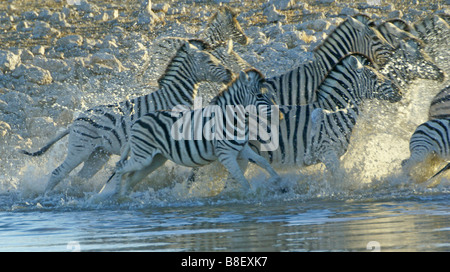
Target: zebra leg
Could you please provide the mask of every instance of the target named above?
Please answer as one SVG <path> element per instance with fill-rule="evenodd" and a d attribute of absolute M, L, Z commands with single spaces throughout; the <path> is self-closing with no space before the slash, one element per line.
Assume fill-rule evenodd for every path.
<path fill-rule="evenodd" d="M 419 149 L 421 150 L 413 150 L 409 159 L 402 161 L 402 169 L 406 175 L 408 175 L 413 181 L 417 183 L 421 183 L 425 181 L 431 177 L 435 173 L 437 168 L 443 160 L 437 156 L 435 152 Z"/>
<path fill-rule="evenodd" d="M 232 154 L 227 153 L 223 152 L 225 153 L 218 155 L 218 159 L 224 166 L 228 171 L 231 176 L 232 177 L 240 183 L 245 189 L 245 190 L 249 190 L 250 189 L 250 185 L 246 178 L 245 177 L 242 170 L 241 169 L 237 160 L 237 156 L 238 154 L 236 151 L 236 156 L 232 156 Z"/>
<path fill-rule="evenodd" d="M 84 149 L 80 152 L 74 152 L 69 146 L 69 151 L 67 156 L 63 163 L 55 169 L 52 172 L 48 182 L 45 190 L 45 194 L 47 194 L 63 179 L 74 169 L 88 158 L 92 151 L 88 149 Z"/>
<path fill-rule="evenodd" d="M 253 151 L 248 145 L 246 145 L 239 155 L 243 158 L 251 162 L 256 164 L 267 171 L 270 175 L 272 180 L 275 181 L 279 182 L 280 178 L 280 177 L 276 171 L 275 171 L 267 160 Z"/>
<path fill-rule="evenodd" d="M 84 163 L 83 168 L 79 171 L 77 175 L 82 178 L 86 179 L 90 179 L 91 178 L 107 163 L 110 158 L 110 153 L 101 148 L 98 148 L 98 149 L 94 151 Z"/>
<path fill-rule="evenodd" d="M 340 167 L 340 160 L 338 156 L 335 151 L 331 148 L 326 148 L 326 150 L 322 155 L 320 159 L 321 162 L 325 164 L 326 169 L 329 173 L 333 175 L 337 173 L 339 171 Z"/>
<path fill-rule="evenodd" d="M 167 158 L 160 154 L 156 154 L 149 162 L 147 165 L 145 165 L 139 169 L 131 172 L 129 174 L 125 181 L 122 182 L 121 191 L 121 195 L 128 195 L 139 182 L 155 170 L 164 164 L 167 160 Z M 123 170 L 126 171 L 125 167 Z"/>

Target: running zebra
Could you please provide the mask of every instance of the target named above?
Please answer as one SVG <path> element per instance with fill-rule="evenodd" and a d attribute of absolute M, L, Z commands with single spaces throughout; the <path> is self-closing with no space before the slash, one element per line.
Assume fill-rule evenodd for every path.
<path fill-rule="evenodd" d="M 229 175 L 240 183 L 244 189 L 249 189 L 250 185 L 240 168 L 241 161 L 252 161 L 269 172 L 271 179 L 277 180 L 280 178 L 267 161 L 250 149 L 248 145 L 249 131 L 247 112 L 243 107 L 253 106 L 261 111 L 255 113 L 272 117 L 272 96 L 266 93 L 262 93 L 261 89 L 264 78 L 259 71 L 253 69 L 245 72 L 241 72 L 239 77 L 212 100 L 210 106 L 192 111 L 184 111 L 180 117 L 169 111 L 152 112 L 143 116 L 134 123 L 131 128 L 130 140 L 126 149 L 122 152 L 121 159 L 117 164 L 116 171 L 95 199 L 100 201 L 112 196 L 128 194 L 138 182 L 162 165 L 169 159 L 177 164 L 189 167 L 197 167 L 209 164 L 214 161 L 219 160 L 229 170 Z M 188 127 L 187 133 L 179 133 L 179 129 Z"/>
<path fill-rule="evenodd" d="M 223 65 L 232 71 L 237 74 L 243 70 L 251 68 L 251 66 L 236 53 L 233 50 L 233 41 L 243 45 L 247 45 L 249 40 L 245 34 L 236 18 L 237 14 L 228 7 L 221 7 L 210 19 L 204 31 L 197 35 L 198 37 L 210 44 L 212 49 L 211 54 L 221 61 Z M 155 40 L 150 49 L 150 61 L 144 65 L 143 74 L 145 71 L 145 75 L 146 80 L 151 79 L 155 75 L 159 75 L 164 71 L 159 71 L 160 67 L 165 67 L 166 59 L 171 59 L 178 49 L 184 42 L 187 38 L 175 37 L 164 37 Z"/>
<path fill-rule="evenodd" d="M 84 161 L 83 167 L 78 174 L 82 178 L 90 178 L 102 168 L 112 154 L 120 155 L 123 147 L 129 139 L 131 123 L 143 115 L 150 111 L 166 109 L 171 109 L 178 105 L 192 106 L 196 91 L 196 87 L 199 82 L 208 80 L 226 83 L 231 80 L 231 72 L 218 62 L 219 61 L 206 51 L 207 45 L 197 39 L 186 43 L 178 51 L 169 64 L 164 75 L 159 80 L 159 90 L 133 99 L 109 105 L 96 106 L 82 113 L 79 117 L 75 119 L 72 125 L 40 150 L 33 153 L 22 151 L 25 155 L 38 156 L 43 154 L 55 143 L 69 134 L 68 152 L 65 161 L 52 172 L 44 192 L 48 193 L 51 190 L 76 167 Z"/>
<path fill-rule="evenodd" d="M 317 93 L 317 102 L 308 105 L 279 107 L 284 117 L 280 122 L 278 134 L 278 149 L 271 151 L 261 151 L 257 141 L 250 141 L 251 147 L 273 165 L 278 167 L 293 166 L 306 166 L 323 162 L 328 170 L 333 171 L 339 167 L 339 158 L 347 151 L 352 131 L 360 111 L 360 105 L 364 99 L 374 98 L 396 102 L 402 97 L 398 88 L 388 79 L 379 73 L 374 68 L 361 64 L 370 60 L 359 54 L 350 54 L 341 60 L 331 71 L 319 87 Z"/>
<path fill-rule="evenodd" d="M 276 103 L 280 105 L 302 105 L 314 102 L 316 101 L 316 91 L 319 85 L 325 78 L 329 71 L 344 57 L 348 54 L 353 52 L 365 54 L 378 65 L 381 66 L 387 62 L 394 49 L 381 35 L 376 29 L 366 25 L 351 17 L 339 25 L 314 51 L 315 60 L 279 76 L 274 77 L 267 79 L 266 87 L 276 92 Z"/>
<path fill-rule="evenodd" d="M 429 15 L 420 21 L 413 24 L 413 29 L 411 32 L 425 42 L 426 46 L 427 53 L 436 61 L 440 61 L 440 52 L 443 52 L 443 54 L 447 54 L 449 49 L 450 29 L 449 23 L 443 18 L 447 18 L 445 16 Z"/>
<path fill-rule="evenodd" d="M 428 55 L 424 50 L 425 44 L 417 37 L 403 29 L 409 29 L 407 23 L 398 19 L 384 22 L 378 25 L 377 29 L 386 40 L 395 48 L 392 55 L 386 63 L 380 67 L 380 72 L 392 80 L 397 85 L 402 88 L 406 88 L 416 78 L 437 80 L 441 82 L 446 78 L 444 73 Z M 359 15 L 357 18 L 369 26 L 376 25 L 366 16 Z"/>
<path fill-rule="evenodd" d="M 450 85 L 449 85 L 439 92 L 433 99 L 430 105 L 429 112 L 429 120 L 436 119 L 445 119 L 450 118 Z"/>
<path fill-rule="evenodd" d="M 405 173 L 409 175 L 415 182 L 423 182 L 429 179 L 436 172 L 439 165 L 450 160 L 450 118 L 446 118 L 444 119 L 436 119 L 430 120 L 418 126 L 410 139 L 409 147 L 410 151 L 410 157 L 402 162 L 402 167 Z M 435 175 L 433 177 L 449 168 L 449 163 L 444 168 Z"/>

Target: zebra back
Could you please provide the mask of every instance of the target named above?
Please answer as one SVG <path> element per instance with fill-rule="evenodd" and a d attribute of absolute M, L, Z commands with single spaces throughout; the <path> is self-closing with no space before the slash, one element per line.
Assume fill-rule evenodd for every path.
<path fill-rule="evenodd" d="M 414 30 L 414 34 L 424 41 L 425 43 L 430 44 L 440 44 L 444 45 L 448 44 L 449 32 L 450 31 L 449 24 L 443 19 L 439 16 L 435 15 L 430 15 L 413 25 Z"/>
<path fill-rule="evenodd" d="M 450 85 L 443 89 L 435 96 L 431 102 L 428 115 L 428 119 L 430 120 L 437 119 L 450 118 Z"/>
<path fill-rule="evenodd" d="M 414 153 L 420 154 L 421 152 L 428 153 L 435 153 L 443 158 L 449 158 L 450 154 L 450 119 L 434 119 L 426 122 L 418 126 L 412 136 L 410 140 L 410 149 L 412 153 L 411 158 L 415 155 Z"/>
<path fill-rule="evenodd" d="M 385 63 L 393 48 L 381 35 L 377 30 L 366 25 L 351 17 L 338 26 L 319 46 L 314 49 L 314 60 L 282 75 L 266 79 L 268 88 L 275 90 L 277 97 L 277 103 L 281 105 L 302 105 L 315 102 L 316 95 L 315 93 L 321 83 L 326 77 L 331 69 L 344 57 L 350 53 L 355 52 L 361 53 L 366 55 L 378 65 Z"/>
<path fill-rule="evenodd" d="M 401 92 L 399 88 L 374 68 L 367 64 L 371 63 L 369 58 L 362 54 L 354 53 L 346 56 L 336 65 L 332 69 L 325 79 L 320 85 L 317 92 L 317 102 L 320 107 L 329 110 L 343 109 L 347 107 L 349 103 L 359 105 L 365 99 L 370 99 L 375 98 L 392 102 L 398 102 L 401 98 Z"/>
<path fill-rule="evenodd" d="M 375 97 L 379 99 L 386 99 L 392 102 L 398 101 L 401 96 L 400 90 L 391 84 L 392 83 L 372 67 L 361 63 L 370 64 L 370 59 L 361 54 L 349 54 L 336 65 L 319 86 L 317 102 L 306 105 L 296 106 L 284 106 L 280 108 L 285 118 L 279 122 L 278 135 L 278 149 L 261 152 L 260 143 L 256 141 L 250 141 L 251 148 L 259 153 L 271 163 L 286 166 L 309 165 L 321 162 L 330 163 L 329 157 L 338 158 L 345 153 L 349 144 L 351 134 L 359 113 L 359 106 L 363 100 Z M 318 113 L 317 109 L 323 111 Z"/>
<path fill-rule="evenodd" d="M 320 45 L 314 49 L 315 56 L 334 64 L 341 58 L 349 53 L 354 52 L 362 53 L 367 55 L 379 65 L 383 65 L 388 59 L 392 52 L 393 48 L 376 29 L 365 24 L 352 17 L 350 17 L 336 27 Z"/>
<path fill-rule="evenodd" d="M 421 44 L 422 42 L 419 38 L 415 36 L 411 33 L 400 28 L 394 23 L 391 21 L 385 21 L 377 26 L 377 29 L 386 40 L 395 48 L 399 47 L 400 46 L 400 42 L 407 39 L 411 40 L 415 40 L 417 43 Z"/>

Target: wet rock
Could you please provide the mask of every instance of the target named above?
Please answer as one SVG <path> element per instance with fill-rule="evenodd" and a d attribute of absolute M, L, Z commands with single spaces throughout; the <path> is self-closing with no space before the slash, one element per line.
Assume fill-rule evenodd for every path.
<path fill-rule="evenodd" d="M 45 53 L 45 47 L 41 45 L 38 45 L 32 48 L 32 53 L 36 55 L 44 55 Z"/>
<path fill-rule="evenodd" d="M 64 60 L 58 59 L 50 59 L 43 57 L 38 57 L 34 58 L 33 63 L 36 66 L 49 71 L 50 72 L 53 79 L 57 81 L 62 81 L 66 79 L 67 79 L 70 74 L 71 68 Z"/>
<path fill-rule="evenodd" d="M 142 25 L 150 24 L 154 24 L 161 20 L 152 10 L 152 4 L 151 0 L 143 0 L 141 6 L 140 11 L 138 17 L 137 24 Z"/>
<path fill-rule="evenodd" d="M 166 3 L 157 3 L 159 4 L 155 4 L 152 6 L 152 10 L 156 12 L 162 12 L 167 13 L 170 7 L 170 5 Z"/>
<path fill-rule="evenodd" d="M 73 121 L 73 111 L 72 111 L 68 109 L 63 109 L 54 121 L 56 122 L 58 126 L 65 126 L 69 124 Z"/>
<path fill-rule="evenodd" d="M 26 20 L 32 21 L 37 19 L 39 14 L 35 11 L 26 11 L 22 13 L 22 17 Z"/>
<path fill-rule="evenodd" d="M 5 138 L 9 133 L 10 135 L 11 129 L 11 128 L 9 124 L 3 121 L 0 121 L 0 136 L 1 138 Z"/>
<path fill-rule="evenodd" d="M 281 22 L 276 23 L 278 24 L 267 26 L 264 30 L 264 32 L 269 38 L 274 39 L 280 35 L 284 33 Z"/>
<path fill-rule="evenodd" d="M 58 25 L 62 27 L 67 27 L 69 26 L 67 22 L 65 21 L 66 15 L 64 13 L 58 12 L 54 12 L 56 13 L 53 13 L 49 20 L 52 24 Z"/>
<path fill-rule="evenodd" d="M 393 11 L 388 14 L 388 18 L 390 19 L 401 18 L 403 17 L 403 15 L 402 11 L 398 10 L 394 11 Z"/>
<path fill-rule="evenodd" d="M 17 24 L 16 29 L 17 31 L 22 32 L 26 32 L 31 30 L 31 27 L 30 27 L 28 22 L 26 21 L 21 21 Z"/>
<path fill-rule="evenodd" d="M 330 26 L 331 25 L 328 21 L 321 19 L 317 19 L 319 20 L 315 20 L 310 24 L 310 28 L 315 31 L 317 32 L 327 30 Z"/>
<path fill-rule="evenodd" d="M 271 0 L 267 3 L 270 5 L 274 5 L 275 9 L 280 10 L 285 10 L 292 7 L 296 4 L 296 1 L 294 0 Z"/>
<path fill-rule="evenodd" d="M 23 49 L 20 54 L 21 61 L 23 62 L 31 60 L 34 58 L 34 54 L 29 50 L 27 49 Z"/>
<path fill-rule="evenodd" d="M 343 9 L 342 7 L 340 14 L 344 15 L 351 16 L 358 14 L 360 12 L 357 9 L 348 7 L 344 7 Z"/>
<path fill-rule="evenodd" d="M 272 22 L 284 21 L 286 18 L 286 16 L 278 11 L 273 4 L 265 8 L 263 12 L 263 15 L 267 17 L 267 20 L 269 23 Z"/>
<path fill-rule="evenodd" d="M 33 117 L 31 118 L 27 118 L 26 121 L 26 127 L 30 136 L 33 137 L 46 135 L 51 132 L 56 130 L 56 124 L 54 123 L 52 118 L 48 117 Z"/>
<path fill-rule="evenodd" d="M 122 64 L 114 55 L 104 52 L 100 52 L 93 54 L 91 58 L 91 64 L 93 68 L 94 73 L 99 74 L 109 74 L 115 72 L 120 72 L 124 70 L 126 70 L 125 69 Z"/>
<path fill-rule="evenodd" d="M 56 47 L 58 47 L 64 50 L 69 50 L 75 47 L 81 46 L 83 43 L 83 37 L 80 35 L 67 35 L 69 36 L 65 36 L 57 40 L 56 45 Z"/>
<path fill-rule="evenodd" d="M 40 21 L 39 21 L 37 22 L 36 22 L 32 32 L 32 38 L 35 39 L 41 39 L 54 37 L 59 35 L 60 33 L 59 31 L 51 27 L 49 23 Z"/>
<path fill-rule="evenodd" d="M 75 5 L 77 10 L 80 11 L 87 13 L 89 13 L 98 12 L 99 10 L 98 6 L 97 6 L 94 4 L 90 3 L 86 0 L 80 0 L 78 4 Z"/>
<path fill-rule="evenodd" d="M 286 44 L 287 48 L 291 49 L 292 48 L 296 47 L 299 45 L 304 44 L 303 40 L 301 40 L 302 35 L 303 34 L 299 31 L 293 30 L 295 31 L 287 31 L 281 35 L 280 35 L 276 41 L 282 42 Z"/>
<path fill-rule="evenodd" d="M 23 79 L 29 82 L 35 83 L 40 85 L 49 84 L 52 82 L 52 77 L 49 71 L 33 65 L 29 64 L 21 64 L 13 71 L 12 75 L 14 78 Z"/>
<path fill-rule="evenodd" d="M 15 69 L 16 67 L 20 62 L 20 56 L 13 53 L 13 52 L 0 49 L 0 71 L 4 72 L 7 71 L 11 71 Z"/>
<path fill-rule="evenodd" d="M 41 9 L 39 13 L 38 18 L 40 20 L 49 20 L 51 18 L 52 14 L 52 13 L 49 9 L 45 8 L 43 9 Z"/>

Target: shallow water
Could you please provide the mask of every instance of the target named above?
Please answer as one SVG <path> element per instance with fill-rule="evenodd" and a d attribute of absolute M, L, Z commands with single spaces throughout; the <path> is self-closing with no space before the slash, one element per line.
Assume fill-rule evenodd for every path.
<path fill-rule="evenodd" d="M 164 207 L 150 206 L 137 208 L 121 207 L 102 209 L 64 208 L 51 209 L 45 208 L 26 208 L 22 210 L 0 212 L 0 251 L 7 251 L 375 251 L 450 251 L 450 216 L 449 195 L 439 193 L 380 200 L 348 201 L 326 200 L 303 201 L 299 200 L 244 203 L 224 203 L 220 201 L 209 203 L 187 203 Z"/>

